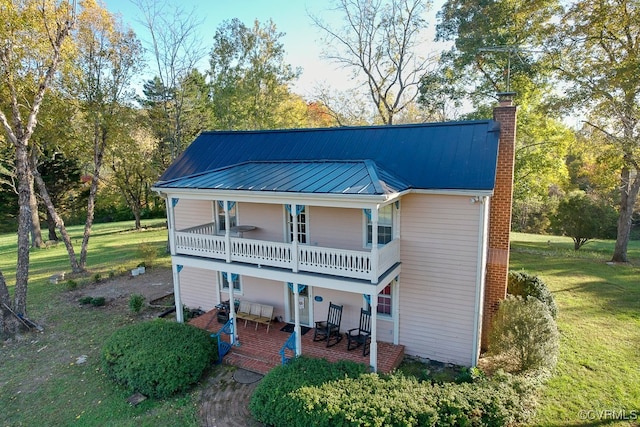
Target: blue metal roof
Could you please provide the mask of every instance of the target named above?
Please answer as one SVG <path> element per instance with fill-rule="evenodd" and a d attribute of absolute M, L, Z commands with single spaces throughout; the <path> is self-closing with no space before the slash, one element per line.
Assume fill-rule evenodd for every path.
<path fill-rule="evenodd" d="M 328 194 L 365 194 L 372 195 L 396 193 L 408 189 L 408 185 L 387 172 L 381 170 L 371 161 L 280 161 L 276 162 L 248 162 L 217 170 L 180 178 L 158 184 L 157 188 L 177 188 L 264 191 L 291 192 Z"/>
<path fill-rule="evenodd" d="M 498 150 L 499 124 L 491 120 L 406 125 L 253 131 L 223 131 L 203 132 L 164 173 L 155 186 L 160 187 L 167 181 L 200 175 L 204 172 L 221 172 L 224 168 L 236 181 L 226 181 L 230 189 L 245 186 L 255 186 L 260 182 L 266 184 L 269 176 L 259 177 L 255 174 L 242 181 L 240 171 L 262 162 L 256 173 L 270 174 L 267 167 L 269 163 L 281 171 L 301 174 L 312 171 L 322 161 L 328 161 L 318 173 L 330 174 L 327 178 L 333 185 L 340 174 L 330 173 L 330 167 L 346 161 L 357 162 L 368 160 L 373 162 L 380 174 L 381 182 L 393 181 L 389 188 L 473 190 L 492 190 L 494 186 Z M 312 182 L 282 185 L 288 191 L 298 191 L 305 186 L 316 189 Z M 292 162 L 290 169 L 283 166 L 282 162 Z M 214 175 L 210 179 L 223 179 L 222 175 Z M 193 181 L 183 181 L 184 185 L 194 185 Z M 334 185 L 333 191 L 341 186 Z M 309 175 L 312 181 L 316 175 Z"/>

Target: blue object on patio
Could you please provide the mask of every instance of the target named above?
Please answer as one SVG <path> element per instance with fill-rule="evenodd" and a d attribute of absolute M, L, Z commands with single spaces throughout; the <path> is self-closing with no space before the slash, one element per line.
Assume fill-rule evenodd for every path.
<path fill-rule="evenodd" d="M 296 334 L 294 330 L 286 341 L 282 348 L 281 348 L 279 352 L 281 356 L 282 362 L 282 366 L 286 365 L 289 361 L 296 357 Z M 287 356 L 287 350 L 294 353 L 291 357 Z"/>
<path fill-rule="evenodd" d="M 231 338 L 234 332 L 233 323 L 233 319 L 229 319 L 225 324 L 219 331 L 218 333 L 211 334 L 211 337 L 217 339 L 218 351 L 218 359 L 217 364 L 223 363 L 222 362 L 223 357 L 230 351 L 231 347 Z M 222 334 L 229 336 L 229 342 L 224 341 Z"/>

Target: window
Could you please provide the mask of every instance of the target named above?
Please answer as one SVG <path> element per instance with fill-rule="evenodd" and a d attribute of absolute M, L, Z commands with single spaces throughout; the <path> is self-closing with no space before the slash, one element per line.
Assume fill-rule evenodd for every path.
<path fill-rule="evenodd" d="M 377 299 L 377 314 L 387 317 L 391 317 L 393 313 L 392 308 L 392 283 L 388 285 L 378 294 Z M 365 296 L 367 303 L 367 309 L 371 310 L 371 305 L 369 297 Z"/>
<path fill-rule="evenodd" d="M 297 234 L 298 242 L 304 244 L 308 244 L 308 236 L 307 234 L 308 228 L 306 206 L 297 205 Z M 293 242 L 294 238 L 294 231 L 293 214 L 291 211 L 291 205 L 286 205 L 287 231 L 287 237 L 289 242 Z"/>
<path fill-rule="evenodd" d="M 393 205 L 391 204 L 383 207 L 378 210 L 378 245 L 384 245 L 393 240 Z M 367 245 L 371 245 L 373 240 L 372 235 L 372 222 L 371 215 L 369 210 L 365 210 L 367 241 Z"/>
<path fill-rule="evenodd" d="M 234 292 L 242 293 L 242 289 L 239 275 L 231 272 L 231 280 L 233 285 Z M 229 292 L 229 282 L 228 277 L 229 273 L 221 272 L 220 276 L 221 290 Z"/>
<path fill-rule="evenodd" d="M 389 284 L 378 294 L 378 298 L 377 313 L 379 314 L 391 316 L 392 314 L 392 303 L 391 288 L 391 284 Z"/>
<path fill-rule="evenodd" d="M 224 202 L 219 200 L 216 204 L 217 219 L 217 228 L 218 232 L 225 232 L 226 228 L 225 219 L 226 221 L 225 215 Z M 227 202 L 228 206 L 230 227 L 237 226 L 237 213 L 236 202 L 230 202 Z"/>

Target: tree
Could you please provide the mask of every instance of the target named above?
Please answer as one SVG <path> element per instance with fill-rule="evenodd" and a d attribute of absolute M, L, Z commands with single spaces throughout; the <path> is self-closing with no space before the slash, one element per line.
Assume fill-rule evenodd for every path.
<path fill-rule="evenodd" d="M 576 191 L 560 201 L 556 212 L 552 219 L 552 223 L 555 230 L 572 238 L 574 242 L 574 249 L 578 250 L 585 244 L 595 238 L 609 238 L 615 225 L 616 212 L 607 204 L 596 200 L 585 193 L 580 191 Z"/>
<path fill-rule="evenodd" d="M 2 2 L 2 25 L 0 25 L 0 68 L 2 92 L 9 94 L 9 111 L 0 110 L 0 120 L 8 139 L 14 147 L 19 210 L 18 221 L 18 251 L 16 271 L 16 282 L 13 304 L 9 299 L 9 293 L 4 280 L 0 280 L 0 330 L 4 333 L 14 333 L 20 325 L 5 307 L 12 307 L 12 311 L 21 314 L 26 314 L 27 292 L 29 268 L 29 232 L 31 224 L 30 201 L 32 195 L 30 184 L 32 178 L 29 163 L 29 144 L 37 122 L 38 113 L 46 92 L 64 55 L 65 42 L 74 24 L 75 13 L 71 4 L 65 2 L 25 0 L 21 2 Z"/>
<path fill-rule="evenodd" d="M 300 72 L 284 62 L 284 48 L 280 41 L 283 33 L 278 32 L 274 23 L 270 21 L 263 26 L 256 20 L 253 27 L 248 27 L 237 19 L 225 22 L 217 29 L 210 58 L 210 70 L 212 101 L 216 129 L 267 129 L 293 127 L 299 124 L 296 119 L 292 122 L 285 112 L 287 108 L 285 104 L 290 101 L 292 95 L 289 90 L 288 85 L 297 78 Z"/>
<path fill-rule="evenodd" d="M 640 3 L 636 0 L 583 0 L 570 5 L 559 25 L 551 54 L 554 59 L 554 65 L 560 76 L 568 84 L 566 100 L 575 111 L 586 113 L 586 123 L 601 132 L 617 151 L 622 164 L 619 179 L 620 198 L 618 208 L 617 236 L 612 261 L 617 262 L 628 262 L 627 251 L 634 209 L 640 189 L 640 129 L 638 125 L 640 118 L 640 80 L 638 76 L 640 65 Z"/>
<path fill-rule="evenodd" d="M 560 12 L 558 0 L 524 0 L 471 2 L 463 0 L 447 0 L 438 14 L 439 23 L 436 28 L 436 40 L 446 42 L 454 41 L 454 46 L 443 56 L 442 67 L 450 84 L 457 81 L 457 85 L 469 92 L 474 105 L 484 105 L 488 101 L 495 102 L 497 92 L 505 92 L 514 90 L 521 93 L 523 84 L 538 88 L 545 83 L 550 74 L 546 70 L 547 65 L 543 56 L 539 52 L 555 25 L 554 19 Z"/>
<path fill-rule="evenodd" d="M 556 0 L 532 0 L 472 2 L 460 0 L 448 0 L 438 14 L 439 20 L 436 36 L 439 41 L 453 41 L 454 45 L 443 57 L 441 65 L 441 78 L 434 83 L 425 79 L 423 87 L 427 94 L 434 93 L 439 94 L 435 101 L 441 104 L 449 100 L 446 94 L 454 93 L 458 96 L 466 93 L 476 111 L 465 118 L 489 118 L 499 92 L 516 91 L 515 101 L 519 108 L 516 141 L 513 213 L 514 229 L 539 232 L 548 228 L 548 219 L 557 189 L 562 188 L 568 179 L 564 161 L 567 148 L 573 137 L 571 130 L 560 122 L 560 113 L 547 107 L 554 94 L 551 69 L 542 49 L 561 10 Z M 433 109 L 434 98 L 424 97 L 420 100 Z"/>
<path fill-rule="evenodd" d="M 426 27 L 424 15 L 432 3 L 422 0 L 336 0 L 336 8 L 343 17 L 343 27 L 336 28 L 312 16 L 314 24 L 325 33 L 323 45 L 327 47 L 323 54 L 325 58 L 352 70 L 356 78 L 362 77 L 371 101 L 383 123 L 389 125 L 394 124 L 394 117 L 417 99 L 419 82 L 427 72 L 432 59 L 420 57 L 417 53 L 420 49 L 422 32 Z"/>
<path fill-rule="evenodd" d="M 79 98 L 86 125 L 87 136 L 91 141 L 89 155 L 91 159 L 89 163 L 91 179 L 87 207 L 87 215 L 78 266 L 81 270 L 85 269 L 89 239 L 94 219 L 96 197 L 101 179 L 104 157 L 109 146 L 117 136 L 118 130 L 123 124 L 122 115 L 127 113 L 126 102 L 133 99 L 133 94 L 129 91 L 131 78 L 142 66 L 142 49 L 138 40 L 132 30 L 123 28 L 122 24 L 92 0 L 86 0 L 79 22 L 78 35 L 78 54 L 77 73 L 70 86 Z"/>
<path fill-rule="evenodd" d="M 146 128 L 140 125 L 140 117 L 143 113 L 131 109 L 126 120 L 126 125 L 120 129 L 113 143 L 108 147 L 106 155 L 110 173 L 105 177 L 105 181 L 116 187 L 134 216 L 136 229 L 141 229 L 141 221 L 142 209 L 148 206 L 150 187 L 161 172 L 148 160 L 152 155 L 155 147 L 155 140 Z"/>
<path fill-rule="evenodd" d="M 168 161 L 162 161 L 165 167 L 178 157 L 197 133 L 208 125 L 209 121 L 201 123 L 199 129 L 194 133 L 193 129 L 185 129 L 193 125 L 193 121 L 190 117 L 190 92 L 194 87 L 189 84 L 195 77 L 197 63 L 204 57 L 205 52 L 201 45 L 198 29 L 202 21 L 197 18 L 195 10 L 188 13 L 179 6 L 170 9 L 170 3 L 166 1 L 144 0 L 135 0 L 134 4 L 139 8 L 142 14 L 142 22 L 150 37 L 150 50 L 153 52 L 157 74 L 151 85 L 145 85 L 146 101 L 153 101 L 152 106 L 157 108 L 163 123 L 160 141 L 168 153 Z M 153 92 L 153 98 L 149 97 Z"/>

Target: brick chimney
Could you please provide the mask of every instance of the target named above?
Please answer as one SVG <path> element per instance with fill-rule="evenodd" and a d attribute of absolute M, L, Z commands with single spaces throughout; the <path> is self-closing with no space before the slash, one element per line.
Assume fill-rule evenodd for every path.
<path fill-rule="evenodd" d="M 514 171 L 517 107 L 513 105 L 514 92 L 498 93 L 499 103 L 494 109 L 494 120 L 500 124 L 500 132 L 495 186 L 493 195 L 490 199 L 489 228 L 488 247 L 482 329 L 482 348 L 486 350 L 488 343 L 488 335 L 493 317 L 499 306 L 500 301 L 506 297 L 507 284 L 509 265 L 509 256 L 512 204 Z"/>

